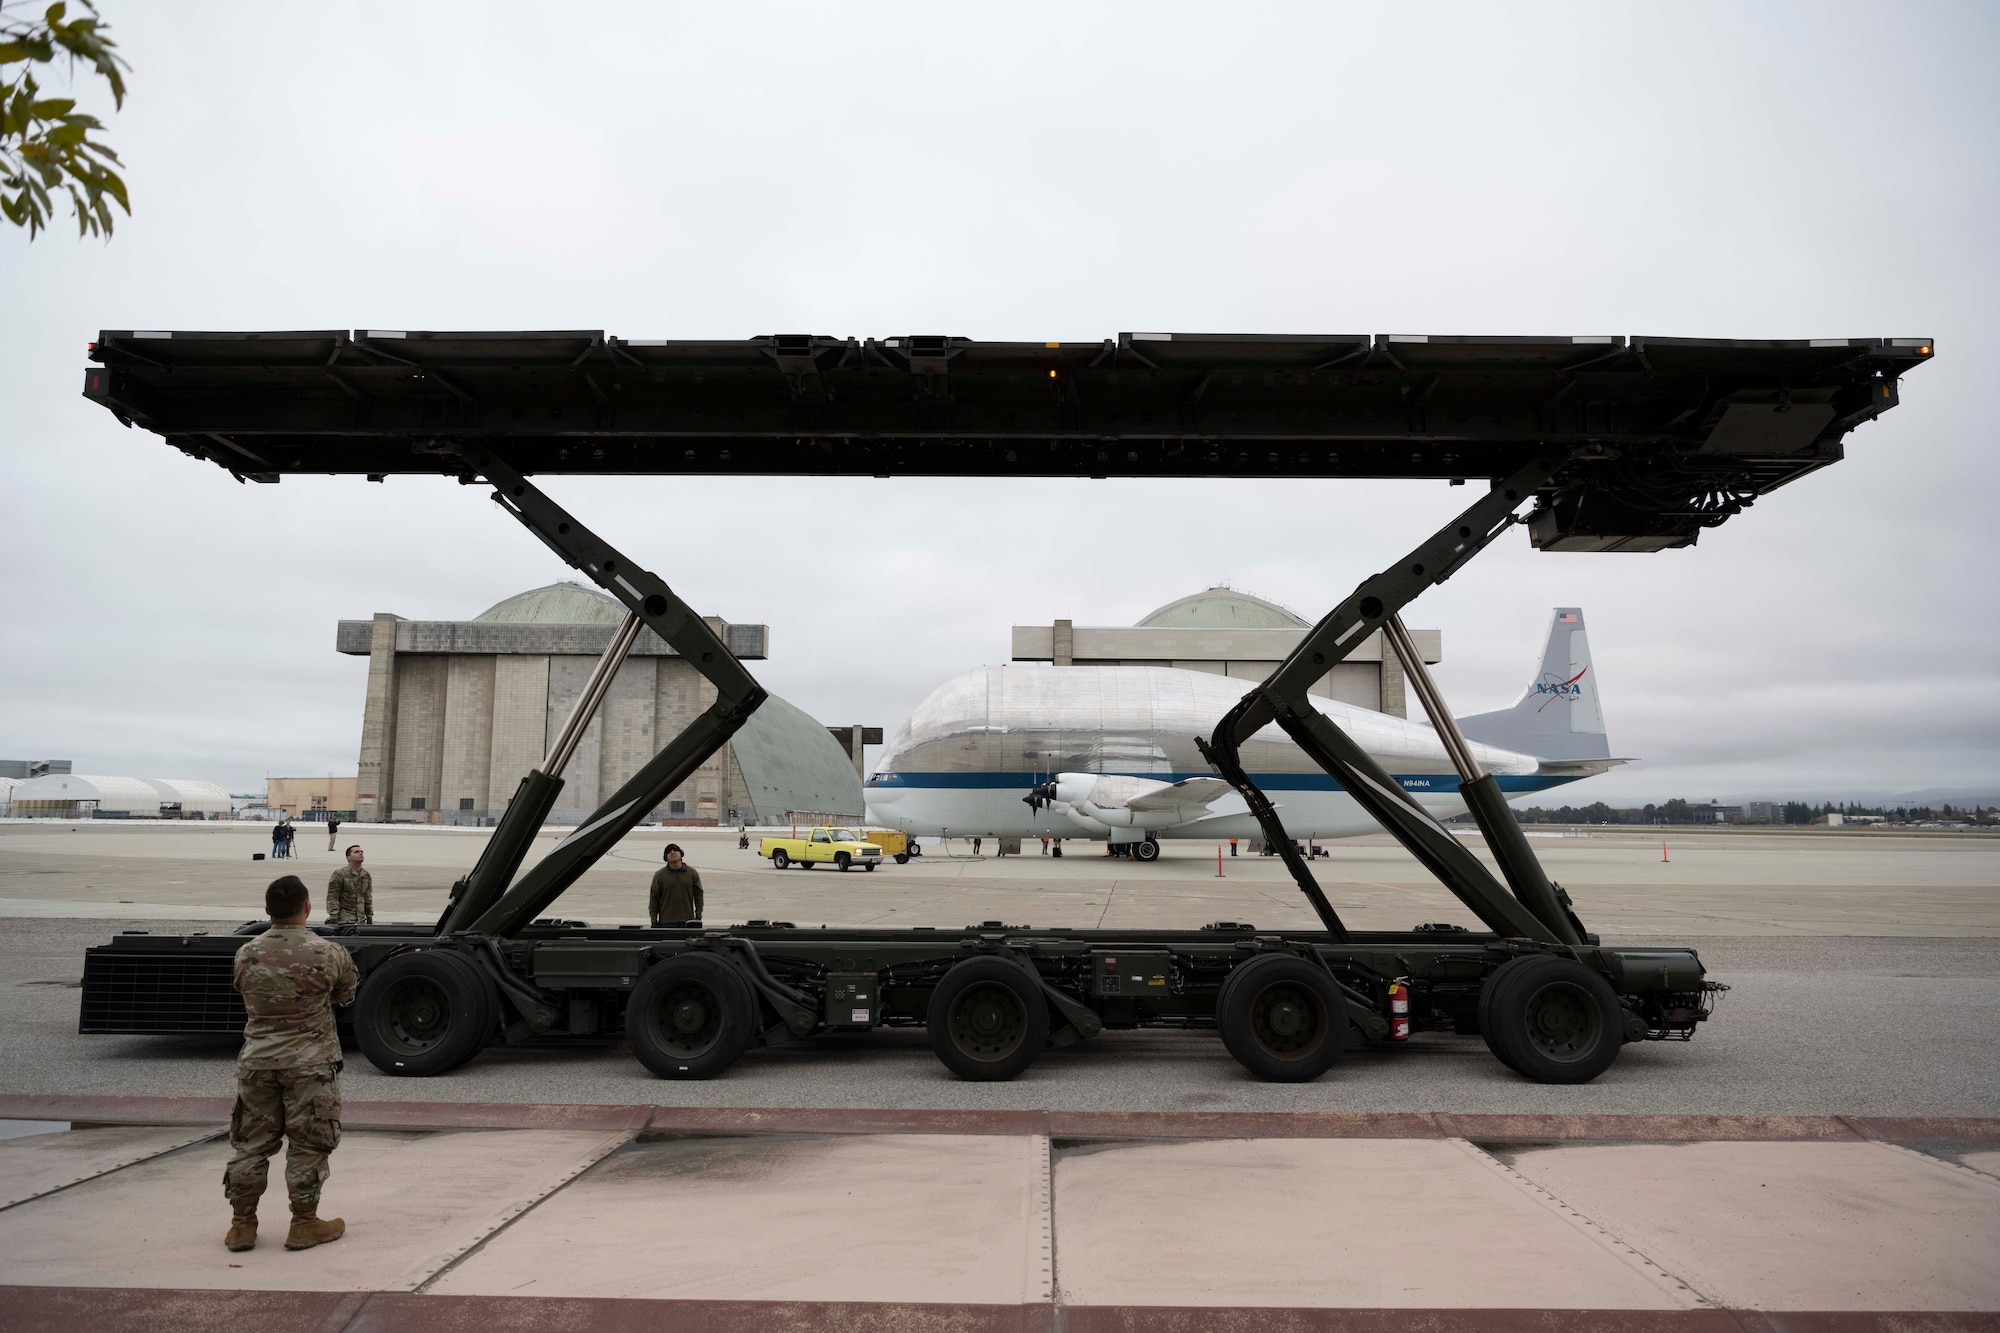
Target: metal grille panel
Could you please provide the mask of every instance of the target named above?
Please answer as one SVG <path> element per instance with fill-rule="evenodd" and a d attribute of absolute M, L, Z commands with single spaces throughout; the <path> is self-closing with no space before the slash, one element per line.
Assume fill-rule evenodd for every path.
<path fill-rule="evenodd" d="M 87 951 L 79 1024 L 81 1034 L 241 1033 L 246 1022 L 246 1011 L 232 984 L 234 954 L 120 954 L 94 949 Z"/>

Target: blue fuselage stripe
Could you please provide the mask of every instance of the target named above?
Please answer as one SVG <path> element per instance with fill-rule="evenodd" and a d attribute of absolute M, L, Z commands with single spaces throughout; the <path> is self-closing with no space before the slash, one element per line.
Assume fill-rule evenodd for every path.
<path fill-rule="evenodd" d="M 1051 777 L 1051 773 L 967 772 L 905 772 L 871 775 L 864 784 L 869 789 L 1026 790 Z M 1268 792 L 1291 791 L 1342 791 L 1342 785 L 1330 775 L 1318 773 L 1250 774 L 1260 789 Z M 1576 777 L 1538 774 L 1510 775 L 1494 775 L 1503 793 L 1527 793 L 1540 791 L 1574 781 Z M 1456 794 L 1461 782 L 1455 774 L 1414 774 L 1396 776 L 1402 788 L 1413 793 Z M 1127 775 L 1168 783 L 1191 777 L 1214 777 L 1210 771 L 1190 774 L 1136 773 Z"/>

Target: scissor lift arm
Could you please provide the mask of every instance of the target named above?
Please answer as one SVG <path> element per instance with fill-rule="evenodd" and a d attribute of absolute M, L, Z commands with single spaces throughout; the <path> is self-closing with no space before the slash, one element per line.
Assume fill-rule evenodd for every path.
<path fill-rule="evenodd" d="M 768 696 L 710 627 L 660 579 L 598 537 L 497 456 L 479 447 L 447 446 L 444 452 L 496 487 L 492 498 L 562 558 L 627 607 L 628 619 L 648 625 L 718 690 L 716 700 L 549 852 L 518 883 L 510 884 L 561 787 L 561 778 L 543 766 L 527 774 L 473 872 L 456 888 L 439 933 L 467 930 L 484 935 L 509 936 L 534 919 L 725 744 Z M 586 726 L 603 690 L 585 691 L 565 732 L 572 735 Z M 606 681 L 632 643 L 629 631 L 616 637 L 599 670 L 597 679 Z"/>
<path fill-rule="evenodd" d="M 1345 939 L 1346 931 L 1272 805 L 1242 768 L 1237 747 L 1273 721 L 1496 934 L 1571 945 L 1583 943 L 1579 931 L 1564 915 L 1545 876 L 1503 802 L 1471 801 L 1473 812 L 1517 894 L 1511 897 L 1466 848 L 1332 721 L 1310 704 L 1307 691 L 1372 631 L 1395 622 L 1401 608 L 1430 586 L 1443 582 L 1515 522 L 1515 511 L 1555 474 L 1557 460 L 1543 456 L 1503 480 L 1398 563 L 1366 581 L 1315 626 L 1273 674 L 1226 714 L 1202 749 L 1223 776 L 1242 793 L 1270 842 L 1331 934 Z M 1497 800 L 1498 788 L 1488 775 L 1484 780 Z M 1405 666 L 1422 673 L 1420 657 Z M 1474 775 L 1462 773 L 1468 791 Z"/>

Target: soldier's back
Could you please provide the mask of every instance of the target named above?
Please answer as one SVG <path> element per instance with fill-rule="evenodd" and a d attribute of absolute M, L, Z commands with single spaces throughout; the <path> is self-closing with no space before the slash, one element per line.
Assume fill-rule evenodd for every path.
<path fill-rule="evenodd" d="M 347 949 L 300 926 L 274 926 L 245 944 L 237 953 L 233 975 L 248 1015 L 239 1066 L 246 1069 L 276 1069 L 337 1063 L 341 1056 L 333 1005 L 352 1001 L 358 972 Z"/>

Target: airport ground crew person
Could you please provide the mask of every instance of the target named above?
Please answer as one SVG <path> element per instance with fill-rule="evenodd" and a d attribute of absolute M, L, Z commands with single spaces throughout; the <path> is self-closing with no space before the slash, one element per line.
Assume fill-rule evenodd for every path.
<path fill-rule="evenodd" d="M 285 1246 L 296 1251 L 339 1239 L 344 1233 L 344 1220 L 317 1218 L 321 1188 L 329 1173 L 328 1158 L 339 1142 L 341 1049 L 332 1006 L 349 1004 L 356 994 L 357 970 L 348 950 L 306 929 L 311 907 L 308 889 L 298 877 L 287 875 L 268 885 L 265 904 L 271 927 L 237 950 L 233 986 L 241 993 L 248 1015 L 238 1066 L 236 1098 L 231 1118 L 230 1142 L 235 1153 L 225 1168 L 224 1191 L 234 1214 L 224 1242 L 231 1252 L 252 1249 L 256 1240 L 258 1201 L 266 1189 L 269 1161 L 282 1143 L 289 1142 L 284 1173 L 292 1218 Z"/>
<path fill-rule="evenodd" d="M 329 880 L 327 892 L 327 923 L 332 924 L 372 924 L 372 875 L 363 868 L 364 852 L 357 843 L 346 848 L 346 864 L 334 871 Z"/>
<path fill-rule="evenodd" d="M 651 882 L 649 897 L 649 919 L 652 926 L 701 919 L 704 907 L 704 892 L 699 872 L 684 862 L 684 853 L 678 844 L 669 843 L 664 851 L 665 866 L 656 872 Z"/>
<path fill-rule="evenodd" d="M 342 823 L 337 817 L 329 816 L 327 823 L 327 828 L 329 840 L 328 848 L 330 852 L 335 850 L 337 835 Z"/>

